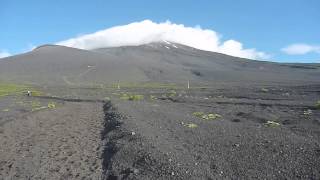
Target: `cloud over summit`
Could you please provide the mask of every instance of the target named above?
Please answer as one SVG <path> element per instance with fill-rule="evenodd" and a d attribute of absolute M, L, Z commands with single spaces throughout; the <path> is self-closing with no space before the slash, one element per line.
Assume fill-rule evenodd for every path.
<path fill-rule="evenodd" d="M 2 58 L 6 57 L 11 56 L 11 54 L 5 50 L 0 50 L 0 58 Z"/>
<path fill-rule="evenodd" d="M 243 44 L 234 40 L 229 40 L 222 42 L 219 36 L 215 31 L 208 29 L 203 29 L 199 26 L 195 27 L 187 27 L 181 24 L 175 24 L 168 21 L 161 23 L 156 23 L 149 20 L 145 20 L 140 22 L 135 22 L 127 25 L 117 26 L 113 27 L 90 34 L 84 35 L 59 42 L 56 44 L 72 47 L 83 49 L 94 49 L 99 48 L 138 45 L 147 44 L 153 42 L 168 41 L 185 45 L 199 49 L 209 51 L 218 52 L 234 56 L 253 59 L 264 59 L 269 57 L 265 52 L 260 52 L 254 49 L 244 49 Z"/>

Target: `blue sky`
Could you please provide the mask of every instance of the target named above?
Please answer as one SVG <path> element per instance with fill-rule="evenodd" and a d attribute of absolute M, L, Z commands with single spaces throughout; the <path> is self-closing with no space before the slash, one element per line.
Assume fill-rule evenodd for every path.
<path fill-rule="evenodd" d="M 252 0 L 235 1 L 231 0 L 218 1 L 210 0 L 177 0 L 145 1 L 147 0 L 126 1 L 120 0 L 116 1 L 94 0 L 87 1 L 75 0 L 57 0 L 53 1 L 37 0 L 20 1 L 16 0 L 0 0 L 0 20 L 1 24 L 0 35 L 0 51 L 15 54 L 27 51 L 33 46 L 50 43 L 54 43 L 85 34 L 91 33 L 118 25 L 125 25 L 134 22 L 138 22 L 148 19 L 158 23 L 169 20 L 173 23 L 180 24 L 190 27 L 200 26 L 204 29 L 210 29 L 218 33 L 222 41 L 233 39 L 242 43 L 245 48 L 254 48 L 270 55 L 268 59 L 280 62 L 320 62 L 320 0 L 270 0 L 266 1 Z M 299 43 L 304 45 L 292 47 L 285 52 L 280 49 Z"/>

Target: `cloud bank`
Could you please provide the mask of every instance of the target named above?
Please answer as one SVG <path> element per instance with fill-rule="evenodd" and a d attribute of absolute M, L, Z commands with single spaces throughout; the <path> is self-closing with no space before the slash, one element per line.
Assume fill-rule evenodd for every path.
<path fill-rule="evenodd" d="M 140 45 L 155 42 L 168 41 L 185 45 L 199 49 L 209 51 L 217 52 L 239 57 L 254 59 L 264 59 L 268 58 L 268 54 L 252 49 L 244 49 L 243 44 L 234 40 L 229 40 L 222 42 L 219 36 L 215 31 L 208 29 L 203 29 L 199 26 L 195 27 L 187 27 L 181 24 L 175 24 L 168 21 L 161 23 L 156 23 L 149 20 L 145 20 L 140 22 L 136 22 L 126 25 L 113 27 L 90 34 L 84 35 L 59 42 L 56 44 L 83 49 L 92 49 L 109 47 L 130 46 Z"/>
<path fill-rule="evenodd" d="M 319 53 L 320 55 L 320 46 L 310 45 L 301 43 L 299 44 L 293 44 L 281 49 L 281 51 L 287 54 L 292 55 L 303 55 L 309 53 Z"/>
<path fill-rule="evenodd" d="M 5 50 L 0 50 L 0 58 L 2 58 L 6 57 L 11 56 L 11 54 Z"/>

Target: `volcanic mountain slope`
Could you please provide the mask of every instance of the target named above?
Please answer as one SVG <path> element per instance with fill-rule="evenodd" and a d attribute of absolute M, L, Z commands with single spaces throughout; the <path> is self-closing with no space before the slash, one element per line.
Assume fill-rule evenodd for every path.
<path fill-rule="evenodd" d="M 320 64 L 284 64 L 243 59 L 213 52 L 208 52 L 199 50 L 179 44 L 167 42 L 161 42 L 144 45 L 97 49 L 89 51 L 54 45 L 47 45 L 41 46 L 30 52 L 23 54 L 6 58 L 0 60 L 0 80 L 7 81 L 14 81 L 22 83 L 30 83 L 54 85 L 84 85 L 111 84 L 119 81 L 124 82 L 159 82 L 184 83 L 188 80 L 198 83 L 227 82 L 232 82 L 279 83 L 315 83 L 319 82 L 320 68 Z"/>

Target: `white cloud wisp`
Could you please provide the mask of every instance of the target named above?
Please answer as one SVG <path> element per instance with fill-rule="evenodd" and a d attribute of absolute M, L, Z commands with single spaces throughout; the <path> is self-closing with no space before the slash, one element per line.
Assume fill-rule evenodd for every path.
<path fill-rule="evenodd" d="M 244 49 L 242 43 L 234 40 L 228 40 L 222 43 L 219 36 L 215 31 L 208 29 L 203 29 L 200 27 L 187 27 L 181 24 L 175 24 L 168 21 L 161 23 L 156 23 L 149 20 L 145 20 L 140 22 L 136 22 L 126 25 L 113 27 L 90 34 L 84 35 L 59 42 L 56 44 L 83 49 L 92 49 L 109 47 L 132 46 L 146 44 L 154 42 L 167 41 L 181 44 L 203 50 L 217 52 L 239 57 L 253 59 L 265 59 L 269 57 L 266 53 L 258 51 L 254 49 Z"/>
<path fill-rule="evenodd" d="M 320 46 L 310 45 L 301 43 L 299 44 L 293 44 L 281 49 L 281 51 L 287 54 L 292 55 L 302 55 L 310 53 L 316 53 L 320 54 Z"/>
<path fill-rule="evenodd" d="M 0 58 L 4 58 L 10 56 L 11 56 L 11 54 L 5 50 L 0 50 Z"/>

